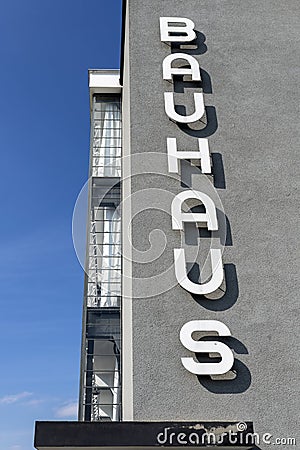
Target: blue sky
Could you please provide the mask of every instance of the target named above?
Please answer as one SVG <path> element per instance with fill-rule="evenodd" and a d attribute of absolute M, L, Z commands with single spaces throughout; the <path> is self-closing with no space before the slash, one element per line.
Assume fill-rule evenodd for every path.
<path fill-rule="evenodd" d="M 121 0 L 12 0 L 1 3 L 0 26 L 0 127 L 1 163 L 0 190 L 2 210 L 0 225 L 0 246 L 1 250 L 0 271 L 0 354 L 2 366 L 0 373 L 0 450 L 32 450 L 34 420 L 47 420 L 74 419 L 78 394 L 83 282 L 83 273 L 73 249 L 71 227 L 73 209 L 77 196 L 87 177 L 89 142 L 89 108 L 87 78 L 87 68 L 119 68 Z"/>

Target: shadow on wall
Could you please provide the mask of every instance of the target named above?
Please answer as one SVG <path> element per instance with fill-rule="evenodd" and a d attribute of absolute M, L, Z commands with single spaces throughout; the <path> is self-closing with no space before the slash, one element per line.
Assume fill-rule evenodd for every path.
<path fill-rule="evenodd" d="M 220 189 L 226 189 L 225 176 L 222 155 L 219 153 L 211 153 L 212 164 L 213 178 L 213 183 L 215 188 Z M 191 188 L 192 184 L 192 175 L 199 175 L 199 168 L 187 161 L 181 162 L 181 186 L 185 188 Z"/>
<path fill-rule="evenodd" d="M 203 295 L 190 294 L 197 303 L 203 307 L 211 311 L 224 311 L 230 309 L 236 302 L 239 296 L 239 290 L 237 273 L 235 264 L 229 263 L 224 265 L 224 281 L 218 290 L 211 294 Z M 197 238 L 206 238 L 211 239 L 212 233 L 208 230 L 204 228 L 195 228 L 193 224 L 185 224 L 185 242 L 189 245 L 197 245 Z M 221 230 L 220 232 L 214 232 L 214 238 L 218 237 L 223 246 L 232 246 L 233 244 L 230 223 L 223 211 L 217 209 L 218 222 L 222 224 L 224 223 L 226 228 L 224 234 Z M 191 281 L 197 284 L 201 278 L 201 272 L 199 264 L 195 262 L 192 264 L 187 263 L 188 272 L 188 276 Z"/>
<path fill-rule="evenodd" d="M 195 30 L 196 35 L 196 39 L 193 41 L 185 44 L 183 43 L 172 43 L 171 48 L 171 52 L 173 53 L 177 53 L 181 52 L 183 53 L 187 53 L 191 55 L 199 55 L 203 54 L 207 52 L 207 47 L 205 43 L 206 39 L 205 35 L 199 31 Z"/>
<path fill-rule="evenodd" d="M 237 300 L 239 295 L 239 291 L 236 268 L 235 264 L 224 264 L 224 275 L 226 286 L 225 290 L 217 293 L 218 296 L 217 299 L 213 298 L 210 299 L 207 297 L 194 294 L 191 294 L 192 298 L 200 305 L 205 308 L 211 311 L 224 311 L 229 309 L 235 304 Z M 198 282 L 200 274 L 199 266 L 197 263 L 192 266 L 192 268 L 188 274 L 191 281 Z"/>
<path fill-rule="evenodd" d="M 212 162 L 213 172 L 214 179 L 213 180 L 215 188 L 220 189 L 226 189 L 225 175 L 222 155 L 219 153 L 211 153 Z"/>
<path fill-rule="evenodd" d="M 237 394 L 245 392 L 251 386 L 251 373 L 245 364 L 237 358 L 235 358 L 233 367 L 232 367 L 231 371 L 224 375 L 216 376 L 204 376 L 202 375 L 197 377 L 200 384 L 209 391 L 216 394 Z M 248 354 L 248 351 L 244 344 L 234 337 L 218 337 L 218 341 L 222 342 L 232 349 L 236 354 Z M 199 362 L 210 362 L 213 360 L 207 356 L 209 355 L 195 354 Z M 200 339 L 202 340 L 211 341 L 216 339 L 210 336 Z M 222 358 L 214 358 L 214 362 L 219 362 Z"/>
<path fill-rule="evenodd" d="M 233 245 L 233 242 L 231 230 L 231 226 L 228 218 L 223 211 L 217 208 L 217 215 L 218 223 L 221 224 L 225 223 L 225 233 L 220 233 L 220 240 L 222 245 L 227 247 Z"/>
<path fill-rule="evenodd" d="M 197 82 L 195 81 L 187 81 L 185 80 L 185 76 L 179 75 L 173 75 L 173 79 L 174 91 L 176 93 L 184 93 L 186 88 L 190 88 L 194 89 L 196 88 L 200 88 L 203 93 L 208 94 L 212 94 L 212 85 L 210 75 L 204 69 L 200 69 L 201 79 L 202 81 Z M 182 68 L 190 68 L 190 66 L 184 65 L 183 65 L 179 67 Z"/>
<path fill-rule="evenodd" d="M 216 114 L 216 110 L 214 106 L 205 106 L 206 117 L 205 122 L 188 124 L 177 124 L 181 131 L 192 137 L 203 138 L 210 136 L 216 132 L 218 127 L 217 117 Z M 181 105 L 176 106 L 176 112 L 182 115 L 186 115 L 186 108 Z"/>

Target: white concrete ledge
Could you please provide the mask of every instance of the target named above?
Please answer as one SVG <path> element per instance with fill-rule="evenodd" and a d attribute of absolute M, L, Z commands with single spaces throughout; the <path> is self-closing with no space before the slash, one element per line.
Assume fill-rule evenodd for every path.
<path fill-rule="evenodd" d="M 121 93 L 120 76 L 120 71 L 111 69 L 103 70 L 92 69 L 88 71 L 89 81 L 89 88 L 92 93 Z"/>

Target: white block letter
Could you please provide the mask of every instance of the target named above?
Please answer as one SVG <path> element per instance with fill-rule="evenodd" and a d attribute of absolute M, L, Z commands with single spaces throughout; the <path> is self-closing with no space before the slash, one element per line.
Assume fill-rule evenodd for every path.
<path fill-rule="evenodd" d="M 219 363 L 203 363 L 197 362 L 191 357 L 185 357 L 181 359 L 183 366 L 190 372 L 197 375 L 219 375 L 227 373 L 232 368 L 234 361 L 234 357 L 231 349 L 223 343 L 216 341 L 196 341 L 192 338 L 192 334 L 197 331 L 216 332 L 221 336 L 231 336 L 230 330 L 222 322 L 214 320 L 195 320 L 187 323 L 183 326 L 180 332 L 180 340 L 184 347 L 193 352 L 198 353 L 219 353 L 222 359 Z"/>
<path fill-rule="evenodd" d="M 196 37 L 194 30 L 195 25 L 193 21 L 187 18 L 169 17 L 160 17 L 160 24 L 161 42 L 188 42 L 193 41 Z"/>
<path fill-rule="evenodd" d="M 209 150 L 208 139 L 204 138 L 198 138 L 199 151 L 178 151 L 177 148 L 176 138 L 167 138 L 168 165 L 168 169 L 170 173 L 179 173 L 179 165 L 178 160 L 182 159 L 187 160 L 196 160 L 201 161 L 201 172 L 205 174 L 211 174 L 211 166 L 210 155 Z"/>
<path fill-rule="evenodd" d="M 163 80 L 172 80 L 172 75 L 191 75 L 192 81 L 201 81 L 200 70 L 199 64 L 196 59 L 192 56 L 187 54 L 179 53 L 169 54 L 164 60 L 163 63 Z M 177 59 L 180 60 L 184 60 L 190 64 L 190 68 L 172 68 L 172 62 Z"/>
<path fill-rule="evenodd" d="M 175 112 L 174 98 L 174 94 L 171 92 L 164 93 L 165 107 L 165 111 L 169 118 L 175 122 L 184 123 L 192 123 L 197 121 L 201 119 L 204 114 L 205 110 L 204 103 L 204 98 L 202 93 L 194 93 L 195 112 L 188 116 L 184 116 L 179 114 Z"/>
<path fill-rule="evenodd" d="M 207 282 L 202 284 L 192 282 L 188 277 L 186 269 L 186 263 L 184 249 L 174 249 L 174 255 L 175 275 L 178 282 L 184 289 L 191 293 L 198 295 L 205 295 L 214 292 L 219 288 L 223 281 L 223 271 L 222 254 L 220 249 L 211 249 L 210 251 L 211 265 L 212 269 L 211 271 L 212 275 L 211 279 Z"/>
<path fill-rule="evenodd" d="M 172 228 L 175 230 L 183 230 L 183 222 L 194 222 L 200 226 L 204 223 L 207 224 L 207 229 L 213 231 L 218 230 L 218 225 L 216 213 L 216 208 L 214 203 L 210 197 L 206 194 L 202 192 L 193 190 L 187 190 L 180 193 L 176 195 L 172 202 L 171 210 L 172 212 Z M 206 212 L 204 213 L 186 213 L 182 212 L 182 204 L 188 200 L 196 200 L 203 204 L 205 208 Z"/>

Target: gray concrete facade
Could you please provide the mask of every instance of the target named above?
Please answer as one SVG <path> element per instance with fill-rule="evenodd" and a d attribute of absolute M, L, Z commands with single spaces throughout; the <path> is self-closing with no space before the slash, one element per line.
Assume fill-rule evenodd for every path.
<path fill-rule="evenodd" d="M 296 437 L 299 400 L 296 394 L 299 387 L 299 366 L 296 350 L 298 333 L 299 291 L 297 285 L 299 269 L 299 39 L 299 1 L 259 0 L 238 1 L 234 0 L 129 0 L 127 7 L 126 43 L 124 65 L 124 126 L 125 130 L 124 155 L 131 155 L 131 164 L 124 162 L 124 177 L 132 176 L 130 182 L 125 181 L 124 199 L 130 197 L 122 211 L 128 225 L 128 210 L 132 217 L 129 236 L 123 226 L 124 251 L 129 250 L 131 235 L 133 244 L 132 261 L 124 261 L 125 298 L 123 366 L 127 374 L 124 390 L 128 414 L 125 420 L 253 421 L 255 432 L 269 433 L 276 437 Z M 179 232 L 172 230 L 170 214 L 171 201 L 175 194 L 184 190 L 183 178 L 187 177 L 195 190 L 202 185 L 204 175 L 189 175 L 190 166 L 182 167 L 181 176 L 168 177 L 166 137 L 176 137 L 181 150 L 197 149 L 197 137 L 208 137 L 213 164 L 214 186 L 218 195 L 211 193 L 226 216 L 227 236 L 223 259 L 226 282 L 225 294 L 218 300 L 195 298 L 176 283 L 173 267 L 173 248 L 181 246 Z M 179 332 L 184 323 L 195 319 L 219 320 L 229 327 L 233 336 L 225 341 L 234 351 L 236 372 L 232 380 L 192 375 L 181 365 L 181 357 L 192 356 L 179 341 Z M 162 61 L 172 51 L 186 52 L 195 56 L 201 68 L 203 83 L 197 91 L 205 94 L 206 118 L 197 129 L 180 127 L 168 118 L 164 109 L 164 92 L 175 90 L 173 84 L 163 80 Z M 159 20 L 160 16 L 185 17 L 194 20 L 198 38 L 196 48 L 182 47 L 175 49 L 160 41 Z M 184 87 L 179 83 L 175 88 L 177 102 L 191 108 L 191 96 L 196 87 L 188 83 Z M 206 237 L 200 237 L 200 244 L 205 247 Z M 132 386 L 127 376 L 132 370 Z"/>

